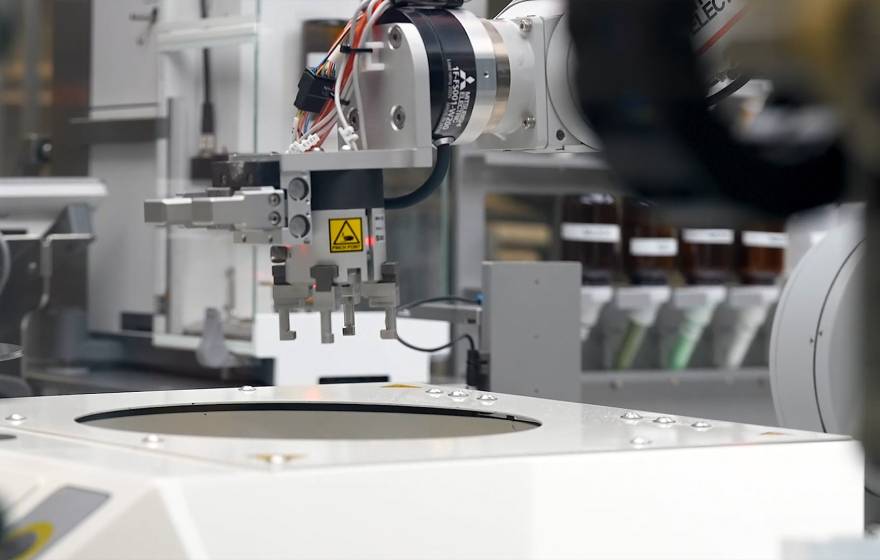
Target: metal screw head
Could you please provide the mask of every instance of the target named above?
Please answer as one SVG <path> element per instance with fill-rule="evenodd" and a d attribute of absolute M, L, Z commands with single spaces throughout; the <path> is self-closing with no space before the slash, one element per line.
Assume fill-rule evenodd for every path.
<path fill-rule="evenodd" d="M 269 196 L 269 202 L 270 206 L 275 207 L 279 206 L 281 203 L 282 199 L 280 195 L 276 194 L 273 194 Z"/>
<path fill-rule="evenodd" d="M 636 412 L 632 411 L 626 411 L 620 418 L 626 421 L 638 421 L 644 419 L 641 415 Z"/>
<path fill-rule="evenodd" d="M 269 464 L 273 466 L 281 466 L 287 463 L 287 459 L 284 455 L 278 454 L 272 454 L 268 460 Z"/>
<path fill-rule="evenodd" d="M 308 197 L 310 190 L 309 185 L 305 179 L 297 177 L 291 180 L 288 185 L 288 195 L 295 200 L 302 200 Z"/>
<path fill-rule="evenodd" d="M 248 385 L 246 385 L 239 388 L 240 393 L 241 392 L 255 392 L 256 388 L 252 386 Z"/>
<path fill-rule="evenodd" d="M 277 246 L 271 246 L 270 252 L 270 256 L 272 264 L 282 264 L 286 263 L 289 258 L 290 254 L 290 250 L 285 246 Z"/>
<path fill-rule="evenodd" d="M 360 129 L 360 121 L 359 112 L 357 108 L 352 108 L 348 111 L 347 118 L 350 126 L 358 133 Z"/>
<path fill-rule="evenodd" d="M 452 391 L 448 393 L 448 396 L 454 399 L 464 399 L 468 397 L 470 394 L 466 391 L 457 389 Z"/>
<path fill-rule="evenodd" d="M 157 446 L 163 442 L 162 438 L 156 434 L 149 434 L 142 439 L 142 441 L 145 445 L 152 446 Z"/>
<path fill-rule="evenodd" d="M 668 416 L 660 416 L 655 419 L 653 423 L 665 426 L 669 426 L 675 424 L 676 420 Z"/>
<path fill-rule="evenodd" d="M 396 49 L 402 47 L 403 38 L 403 34 L 402 29 L 398 26 L 394 26 L 389 32 L 389 43 L 392 49 Z"/>
<path fill-rule="evenodd" d="M 7 422 L 16 423 L 20 423 L 25 421 L 26 417 L 22 415 L 17 413 L 14 413 L 9 415 L 5 418 Z"/>
<path fill-rule="evenodd" d="M 425 393 L 433 397 L 437 397 L 443 394 L 444 394 L 444 390 L 439 388 L 430 388 L 425 391 Z"/>
<path fill-rule="evenodd" d="M 519 29 L 523 34 L 527 34 L 531 32 L 534 24 L 532 19 L 528 17 L 524 17 L 519 22 Z"/>
<path fill-rule="evenodd" d="M 273 212 L 269 215 L 268 219 L 270 223 L 274 226 L 279 226 L 282 222 L 282 218 L 279 212 Z"/>
<path fill-rule="evenodd" d="M 498 397 L 494 395 L 490 394 L 482 394 L 477 397 L 477 402 L 478 401 L 484 404 L 493 404 L 498 401 Z"/>
<path fill-rule="evenodd" d="M 635 447 L 645 447 L 651 445 L 653 442 L 647 438 L 639 436 L 634 438 L 630 440 L 630 444 Z"/>
<path fill-rule="evenodd" d="M 290 220 L 289 227 L 289 231 L 294 237 L 303 238 L 307 236 L 311 227 L 309 219 L 302 215 L 296 215 Z"/>
<path fill-rule="evenodd" d="M 697 430 L 699 430 L 703 431 L 708 430 L 712 428 L 712 426 L 709 422 L 703 421 L 698 421 L 694 423 L 693 423 L 691 427 Z"/>
<path fill-rule="evenodd" d="M 522 124 L 523 128 L 529 130 L 536 128 L 537 121 L 535 117 L 531 115 L 527 115 L 529 116 L 524 117 Z"/>
<path fill-rule="evenodd" d="M 406 114 L 404 110 L 401 106 L 394 106 L 391 113 L 392 126 L 395 130 L 399 131 L 404 129 L 406 125 Z"/>

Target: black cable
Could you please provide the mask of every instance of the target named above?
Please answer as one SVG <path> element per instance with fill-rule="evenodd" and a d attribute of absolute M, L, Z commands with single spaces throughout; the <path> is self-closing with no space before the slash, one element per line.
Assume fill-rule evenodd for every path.
<path fill-rule="evenodd" d="M 216 131 L 215 126 L 215 119 L 213 101 L 212 83 L 211 54 L 209 49 L 206 48 L 202 50 L 203 66 L 203 86 L 204 94 L 202 106 L 201 131 L 202 135 L 214 135 Z M 200 0 L 200 9 L 202 18 L 206 20 L 209 16 L 207 0 Z"/>
<path fill-rule="evenodd" d="M 747 84 L 751 80 L 747 77 L 741 75 L 718 91 L 707 98 L 707 102 L 709 106 L 714 106 L 730 97 Z"/>
<path fill-rule="evenodd" d="M 470 299 L 456 296 L 439 296 L 441 297 L 436 297 L 419 300 L 401 305 L 396 309 L 399 311 L 405 311 L 433 303 L 453 302 L 474 305 L 480 305 L 480 302 L 474 299 Z"/>
<path fill-rule="evenodd" d="M 397 210 L 409 208 L 427 200 L 442 184 L 450 169 L 452 158 L 452 148 L 451 143 L 443 143 L 437 146 L 437 157 L 435 165 L 431 174 L 423 184 L 423 185 L 411 193 L 398 197 L 385 199 L 385 208 L 388 210 Z"/>
<path fill-rule="evenodd" d="M 412 309 L 432 303 L 451 302 L 478 305 L 481 303 L 476 300 L 454 296 L 441 296 L 414 301 L 397 307 L 397 311 L 404 311 Z M 421 348 L 405 341 L 398 335 L 397 340 L 404 346 L 412 350 L 425 353 L 435 353 L 452 348 L 461 341 L 468 341 L 471 352 L 476 352 L 477 348 L 473 337 L 468 334 L 463 335 L 443 346 L 432 349 Z"/>

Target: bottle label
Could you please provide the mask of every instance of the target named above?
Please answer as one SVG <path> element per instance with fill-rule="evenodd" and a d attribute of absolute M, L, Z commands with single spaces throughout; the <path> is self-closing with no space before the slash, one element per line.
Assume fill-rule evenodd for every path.
<path fill-rule="evenodd" d="M 619 225 L 609 224 L 567 223 L 562 223 L 561 236 L 564 241 L 577 242 L 608 243 L 619 243 L 621 238 L 621 231 Z"/>
<path fill-rule="evenodd" d="M 675 257 L 678 253 L 678 240 L 674 238 L 632 238 L 630 241 L 630 254 L 635 257 Z"/>
<path fill-rule="evenodd" d="M 684 242 L 691 244 L 722 245 L 733 245 L 735 240 L 735 234 L 734 230 L 726 229 L 685 229 L 682 235 Z"/>
<path fill-rule="evenodd" d="M 788 247 L 789 239 L 787 233 L 771 232 L 745 231 L 742 234 L 742 244 L 747 247 L 761 248 L 784 249 Z"/>

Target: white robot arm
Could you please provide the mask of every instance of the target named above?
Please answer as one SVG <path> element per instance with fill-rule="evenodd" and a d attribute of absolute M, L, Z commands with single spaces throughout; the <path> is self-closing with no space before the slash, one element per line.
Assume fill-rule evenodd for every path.
<path fill-rule="evenodd" d="M 289 313 L 300 308 L 319 312 L 322 317 L 322 341 L 333 343 L 332 311 L 344 310 L 344 335 L 355 335 L 355 307 L 361 303 L 386 311 L 386 326 L 381 338 L 396 339 L 396 310 L 399 304 L 396 265 L 387 260 L 385 211 L 407 208 L 425 200 L 443 181 L 451 163 L 451 146 L 471 143 L 486 150 L 549 151 L 591 150 L 596 144 L 578 109 L 569 76 L 574 70 L 571 40 L 565 18 L 566 3 L 559 0 L 526 0 L 514 2 L 494 20 L 484 20 L 461 8 L 463 0 L 364 0 L 345 31 L 320 66 L 304 72 L 295 105 L 301 110 L 294 124 L 293 142 L 287 154 L 236 156 L 214 167 L 213 188 L 197 196 L 145 202 L 145 220 L 152 224 L 230 229 L 238 243 L 272 245 L 273 295 L 283 341 L 297 338 L 289 323 Z M 382 169 L 433 167 L 433 172 L 423 185 L 402 198 L 385 198 Z"/>
<path fill-rule="evenodd" d="M 598 142 L 584 119 L 575 89 L 577 65 L 567 12 L 569 4 L 563 0 L 515 0 L 493 20 L 482 19 L 462 8 L 465 0 L 363 0 L 335 45 L 318 67 L 304 71 L 295 104 L 300 111 L 293 125 L 293 142 L 286 154 L 237 157 L 214 166 L 214 188 L 198 197 L 148 201 L 145 208 L 147 223 L 231 229 L 239 243 L 272 245 L 275 305 L 280 317 L 281 339 L 296 339 L 289 325 L 289 311 L 307 309 L 322 313 L 322 341 L 333 343 L 331 313 L 342 307 L 345 316 L 344 335 L 355 334 L 354 308 L 363 302 L 387 312 L 383 338 L 396 339 L 395 311 L 399 303 L 396 266 L 387 260 L 385 212 L 410 207 L 428 198 L 444 180 L 451 163 L 451 146 L 470 144 L 481 150 L 548 152 L 597 150 Z M 434 167 L 426 182 L 407 196 L 392 199 L 384 196 L 382 169 Z M 712 60 L 737 12 L 727 10 L 714 15 L 693 34 L 700 53 Z"/>

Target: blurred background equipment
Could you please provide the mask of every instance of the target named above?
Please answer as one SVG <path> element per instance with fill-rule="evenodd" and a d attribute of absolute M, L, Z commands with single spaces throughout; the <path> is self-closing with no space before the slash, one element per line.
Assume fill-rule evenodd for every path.
<path fill-rule="evenodd" d="M 666 206 L 675 215 L 703 222 L 699 217 L 741 224 L 739 271 L 744 281 L 756 286 L 772 284 L 782 271 L 784 245 L 778 226 L 751 226 L 741 211 L 760 211 L 769 216 L 786 216 L 852 195 L 868 202 L 865 225 L 869 250 L 877 233 L 878 109 L 875 94 L 878 77 L 875 61 L 880 47 L 880 10 L 875 2 L 861 0 L 793 2 L 727 2 L 706 20 L 690 0 L 639 3 L 637 10 L 627 3 L 595 0 L 571 3 L 572 26 L 579 56 L 581 105 L 602 141 L 605 155 L 627 187 Z M 791 367 L 798 359 L 774 356 L 774 394 L 781 421 L 786 425 L 805 425 L 818 408 L 824 430 L 833 425 L 863 439 L 870 471 L 880 463 L 880 379 L 876 371 L 880 353 L 873 341 L 880 303 L 869 287 L 876 285 L 880 265 L 870 258 L 865 266 L 866 283 L 847 283 L 860 235 L 832 234 L 832 241 L 819 247 L 790 281 L 783 309 L 777 314 L 775 340 L 790 356 L 812 353 L 814 362 L 829 357 L 835 365 L 833 373 L 815 362 L 812 379 Z M 731 100 L 749 79 L 771 84 L 761 110 L 731 127 Z M 796 311 L 791 303 L 807 292 L 824 303 L 821 312 L 809 307 Z M 838 302 L 832 299 L 841 290 L 861 302 L 838 313 Z M 824 350 L 824 337 L 843 336 L 848 344 Z M 862 415 L 859 421 L 833 422 L 843 409 Z M 717 86 L 722 73 L 732 84 L 706 98 L 706 89 Z M 813 266 L 829 268 L 836 276 L 803 274 Z M 739 215 L 724 210 L 726 200 L 738 204 Z M 828 393 L 833 393 L 836 413 L 829 408 Z M 869 484 L 869 497 L 876 499 L 876 488 Z M 605 41 L 590 40 L 603 33 Z M 827 257 L 819 266 L 818 254 Z M 844 254 L 830 253 L 833 246 Z"/>
<path fill-rule="evenodd" d="M 0 245 L 0 454 L 15 456 L 0 482 L 15 537 L 0 541 L 0 559 L 29 543 L 28 520 L 79 503 L 80 521 L 95 521 L 118 541 L 125 507 L 150 507 L 158 471 L 187 485 L 226 474 L 267 488 L 232 502 L 271 513 L 286 489 L 303 498 L 296 467 L 356 466 L 365 483 L 352 485 L 351 469 L 332 469 L 330 496 L 342 484 L 364 503 L 382 503 L 371 494 L 393 468 L 398 486 L 446 477 L 475 501 L 522 483 L 518 468 L 545 474 L 529 492 L 507 493 L 524 505 L 490 517 L 462 505 L 460 493 L 429 494 L 437 524 L 466 510 L 475 514 L 465 540 L 443 540 L 448 550 L 533 551 L 585 548 L 604 558 L 634 550 L 660 555 L 688 517 L 688 535 L 708 535 L 699 555 L 763 557 L 778 553 L 781 538 L 861 537 L 863 522 L 879 521 L 877 469 L 863 470 L 857 444 L 834 432 L 862 437 L 871 454 L 880 376 L 862 376 L 880 306 L 871 291 L 880 266 L 869 257 L 876 230 L 878 12 L 875 0 L 576 0 L 358 2 L 346 0 L 0 0 L 0 176 Z M 607 469 L 619 457 L 634 476 L 559 477 L 547 454 Z M 607 515 L 608 506 L 634 503 L 655 538 L 631 540 L 632 524 Z M 661 490 L 630 454 L 663 447 Z M 571 489 L 596 488 L 618 492 L 592 517 Z M 232 540 L 223 553 L 245 546 L 233 533 L 194 526 L 187 542 Z M 316 534 L 346 522 L 374 539 L 364 519 L 337 517 L 310 516 Z M 179 499 L 212 523 L 217 497 L 187 492 Z M 480 462 L 502 456 L 514 476 L 487 479 Z M 158 393 L 18 401 L 12 397 L 159 391 Z M 582 539 L 572 522 L 599 528 L 609 547 Z M 482 533 L 519 527 L 525 540 L 494 541 Z M 177 527 L 152 542 L 180 556 Z M 420 517 L 398 517 L 420 539 Z M 401 446 L 390 433 L 429 443 Z M 519 522 L 542 520 L 535 537 Z M 718 547 L 729 534 L 751 535 L 732 544 Z M 218 449 L 212 437 L 234 438 Z M 536 495 L 554 497 L 534 509 Z M 418 491 L 393 495 L 422 500 Z"/>
<path fill-rule="evenodd" d="M 464 380 L 468 371 L 467 347 L 456 347 L 432 357 L 400 346 L 355 345 L 343 352 L 327 352 L 316 334 L 294 351 L 268 337 L 278 321 L 271 302 L 271 257 L 266 247 L 233 245 L 224 231 L 153 230 L 140 223 L 140 199 L 183 194 L 208 187 L 210 162 L 237 154 L 280 151 L 287 147 L 296 110 L 290 103 L 304 66 L 320 65 L 355 4 L 344 1 L 299 4 L 297 0 L 266 0 L 255 5 L 227 0 L 183 3 L 86 1 L 21 3 L 3 0 L 3 15 L 14 31 L 5 54 L 2 112 L 4 145 L 20 147 L 27 136 L 51 137 L 53 150 L 41 173 L 98 176 L 108 189 L 96 212 L 87 272 L 87 312 L 88 358 L 66 366 L 67 376 L 48 375 L 38 360 L 25 360 L 17 366 L 52 392 L 236 383 L 290 383 L 352 379 Z M 571 64 L 550 65 L 547 78 L 551 111 L 562 121 L 518 122 L 524 136 L 542 131 L 566 153 L 529 154 L 486 151 L 501 141 L 484 138 L 476 149 L 456 149 L 449 179 L 430 200 L 410 211 L 388 214 L 387 252 L 398 260 L 401 303 L 451 293 L 481 302 L 493 297 L 484 281 L 483 261 L 575 261 L 582 265 L 578 371 L 560 375 L 581 381 L 580 399 L 767 423 L 777 422 L 770 394 L 768 354 L 772 319 L 782 283 L 802 254 L 832 226 L 827 217 L 783 220 L 748 210 L 675 213 L 655 200 L 680 188 L 651 190 L 674 161 L 651 151 L 671 145 L 651 134 L 674 131 L 678 120 L 639 124 L 621 138 L 638 145 L 604 142 L 603 155 L 567 151 L 598 143 L 583 123 L 576 96 L 565 81 L 575 62 L 564 33 L 555 33 L 547 52 Z M 589 26 L 612 20 L 620 33 L 637 24 L 641 44 L 618 45 L 618 55 L 680 87 L 663 95 L 693 102 L 687 117 L 705 114 L 706 91 L 715 104 L 711 141 L 734 141 L 727 127 L 762 146 L 805 122 L 790 115 L 821 115 L 766 80 L 754 80 L 725 56 L 734 36 L 709 41 L 735 12 L 704 22 L 696 38 L 713 70 L 708 78 L 686 59 L 694 54 L 689 30 L 686 52 L 676 51 L 654 24 L 673 21 L 674 10 L 604 17 L 611 4 L 584 1 L 555 22 L 559 31 L 591 4 Z M 593 68 L 608 75 L 584 90 L 605 105 L 591 124 L 601 131 L 616 125 L 615 87 L 651 94 L 649 75 L 632 84 L 622 66 L 597 59 Z M 466 334 L 478 337 L 482 319 L 467 309 L 460 313 L 422 309 L 414 314 L 439 313 L 456 324 L 416 321 L 405 330 L 425 347 L 441 346 Z M 395 194 L 424 179 L 420 171 L 387 172 L 386 189 Z M 844 185 L 809 172 L 823 200 L 836 198 Z M 644 47 L 654 44 L 657 57 L 676 55 L 676 65 L 643 64 Z M 788 179 L 751 191 L 764 197 L 798 183 Z M 466 6 L 483 16 L 507 8 L 473 1 Z M 509 19 L 530 15 L 528 3 L 518 3 L 505 11 Z M 27 174 L 18 157 L 4 164 L 5 174 Z M 759 177 L 736 169 L 719 172 L 731 181 Z M 817 147 L 834 127 L 816 126 L 811 140 Z M 365 315 L 365 329 L 381 328 L 381 315 Z M 352 373 L 348 352 L 358 352 L 361 372 Z M 699 197 L 682 196 L 671 207 L 686 208 Z M 639 155 L 620 171 L 617 156 Z M 805 153 L 838 154 L 834 144 Z M 319 318 L 302 316 L 302 333 Z M 79 41 L 83 29 L 93 36 L 91 42 Z M 37 82 L 41 95 L 24 95 Z"/>
<path fill-rule="evenodd" d="M 21 137 L 50 136 L 57 149 L 40 174 L 97 176 L 107 185 L 107 195 L 94 215 L 95 239 L 78 275 L 87 276 L 89 349 L 65 375 L 48 375 L 28 359 L 18 365 L 41 391 L 120 390 L 241 382 L 309 383 L 339 379 L 425 380 L 441 360 L 397 345 L 379 352 L 352 340 L 346 354 L 330 353 L 309 336 L 295 353 L 261 335 L 277 321 L 270 304 L 271 276 L 267 251 L 233 246 L 222 232 L 155 231 L 140 223 L 142 199 L 191 191 L 211 182 L 210 164 L 232 152 L 270 151 L 287 145 L 294 108 L 288 104 L 304 63 L 328 49 L 339 28 L 340 16 L 353 10 L 353 0 L 341 0 L 320 4 L 282 0 L 259 3 L 221 1 L 184 3 L 85 1 L 24 3 L 2 0 L 14 30 L 2 69 L 0 120 L 5 146 L 21 146 Z M 407 280 L 404 298 L 449 292 L 441 255 L 448 253 L 441 224 L 445 221 L 442 203 L 433 203 L 400 219 L 408 233 L 389 240 L 391 246 L 419 257 L 405 263 L 399 273 Z M 425 346 L 441 345 L 450 336 L 444 324 L 405 320 L 409 337 Z M 14 176 L 32 173 L 18 158 L 5 160 L 1 172 Z M 20 76 L 43 76 L 41 96 L 28 95 Z M 350 370 L 352 356 L 360 356 L 358 373 Z M 382 319 L 368 314 L 363 325 L 375 324 Z M 408 239 L 419 239 L 420 248 L 409 246 Z"/>

